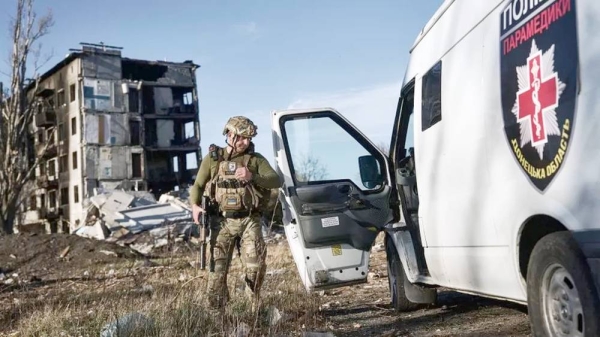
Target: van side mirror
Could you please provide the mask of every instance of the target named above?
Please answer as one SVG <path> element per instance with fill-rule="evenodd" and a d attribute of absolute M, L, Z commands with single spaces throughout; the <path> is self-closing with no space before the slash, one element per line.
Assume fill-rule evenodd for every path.
<path fill-rule="evenodd" d="M 374 188 L 378 186 L 383 184 L 383 177 L 381 173 L 380 165 L 375 157 L 371 155 L 368 155 L 359 157 L 359 168 L 360 172 L 361 180 L 363 184 L 366 188 Z"/>

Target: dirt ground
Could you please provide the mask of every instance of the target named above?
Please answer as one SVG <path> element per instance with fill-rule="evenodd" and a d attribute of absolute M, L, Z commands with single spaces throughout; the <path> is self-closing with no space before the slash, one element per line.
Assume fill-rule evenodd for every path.
<path fill-rule="evenodd" d="M 70 296 L 77 296 L 93 291 L 100 286 L 114 290 L 121 288 L 140 289 L 141 293 L 152 290 L 146 285 L 135 284 L 139 278 L 139 273 L 130 271 L 161 264 L 161 268 L 146 268 L 144 273 L 157 273 L 157 279 L 186 284 L 195 277 L 202 277 L 194 266 L 197 248 L 188 243 L 182 243 L 174 249 L 152 259 L 145 258 L 127 248 L 110 243 L 66 235 L 16 235 L 0 239 L 0 303 L 9 304 L 0 306 L 0 335 L 17 336 L 21 322 L 31 315 L 31 306 L 23 306 L 26 302 L 47 304 L 52 295 L 69 291 Z M 337 336 L 529 336 L 530 332 L 525 308 L 511 303 L 491 300 L 444 290 L 439 291 L 439 303 L 435 306 L 409 313 L 396 313 L 391 309 L 385 256 L 380 237 L 374 247 L 372 256 L 369 283 L 346 288 L 325 291 L 316 294 L 319 308 L 315 325 L 303 327 L 299 325 L 296 331 L 290 331 L 289 335 L 299 335 L 303 331 L 328 331 Z M 285 272 L 295 282 L 300 282 L 285 240 L 269 244 L 269 265 L 266 284 L 282 271 L 280 266 L 287 266 Z M 272 269 L 274 265 L 279 266 L 277 271 Z"/>
<path fill-rule="evenodd" d="M 73 235 L 56 234 L 48 235 L 42 235 L 16 234 L 18 235 L 0 237 L 0 272 L 8 276 L 16 273 L 21 280 L 52 280 L 66 278 L 74 278 L 83 277 L 86 269 L 112 263 L 121 262 L 127 260 L 133 261 L 140 256 L 136 254 L 130 249 L 106 242 L 89 239 Z"/>
<path fill-rule="evenodd" d="M 434 306 L 408 313 L 397 313 L 391 308 L 385 251 L 382 246 L 382 237 L 379 236 L 371 257 L 370 271 L 373 273 L 368 284 L 360 285 L 349 288 L 330 291 L 331 296 L 326 293 L 327 303 L 325 313 L 330 320 L 336 336 L 491 336 L 530 336 L 530 330 L 525 307 L 516 304 L 467 295 L 442 289 L 438 290 L 438 303 Z"/>

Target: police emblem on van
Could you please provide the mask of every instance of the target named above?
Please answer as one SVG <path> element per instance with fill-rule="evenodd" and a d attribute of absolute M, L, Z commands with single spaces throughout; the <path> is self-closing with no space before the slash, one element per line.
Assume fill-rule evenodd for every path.
<path fill-rule="evenodd" d="M 500 17 L 500 41 L 501 91 L 504 128 L 511 152 L 515 157 L 519 167 L 538 190 L 543 192 L 556 176 L 565 161 L 574 125 L 577 87 L 578 53 L 575 6 L 575 0 L 512 0 L 503 10 Z"/>

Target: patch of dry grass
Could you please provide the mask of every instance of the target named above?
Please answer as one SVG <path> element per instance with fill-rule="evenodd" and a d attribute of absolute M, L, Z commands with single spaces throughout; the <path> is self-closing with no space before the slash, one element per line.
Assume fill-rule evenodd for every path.
<path fill-rule="evenodd" d="M 318 311 L 322 300 L 319 296 L 306 293 L 297 274 L 297 270 L 286 244 L 268 246 L 267 271 L 277 271 L 277 273 L 267 273 L 258 310 L 252 310 L 252 305 L 237 288 L 242 288 L 240 259 L 234 259 L 228 282 L 231 299 L 227 306 L 219 312 L 207 310 L 205 293 L 207 273 L 190 266 L 196 256 L 181 256 L 159 261 L 158 266 L 144 267 L 130 265 L 114 266 L 114 273 L 101 277 L 105 270 L 97 270 L 91 280 L 64 281 L 35 288 L 24 287 L 13 292 L 13 301 L 1 309 L 0 322 L 4 335 L 19 336 L 99 336 L 103 327 L 108 323 L 131 313 L 140 313 L 153 323 L 139 325 L 134 336 L 221 336 L 234 335 L 242 328 L 247 336 L 298 335 L 304 330 L 323 330 L 327 324 Z M 281 316 L 280 320 L 274 325 L 271 321 L 274 316 Z"/>

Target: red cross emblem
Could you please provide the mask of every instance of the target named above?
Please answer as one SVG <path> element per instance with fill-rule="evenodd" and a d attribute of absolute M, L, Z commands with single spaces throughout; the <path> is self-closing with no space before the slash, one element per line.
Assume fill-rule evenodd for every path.
<path fill-rule="evenodd" d="M 538 52 L 528 58 L 529 87 L 527 87 L 517 93 L 518 115 L 519 123 L 528 118 L 529 122 L 532 144 L 534 146 L 546 143 L 548 139 L 544 123 L 544 111 L 555 109 L 558 105 L 558 78 L 555 72 L 549 77 L 542 79 L 542 59 L 541 52 Z"/>

